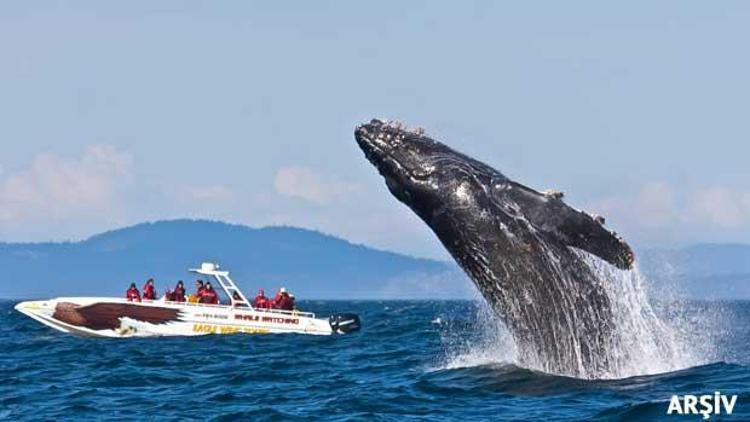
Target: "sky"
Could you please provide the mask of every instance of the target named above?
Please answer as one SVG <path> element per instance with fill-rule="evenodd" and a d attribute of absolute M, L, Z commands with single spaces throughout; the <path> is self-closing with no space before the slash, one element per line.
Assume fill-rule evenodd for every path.
<path fill-rule="evenodd" d="M 392 196 L 354 143 L 353 127 L 374 117 L 397 119 L 488 163 L 515 180 L 538 189 L 564 190 L 569 204 L 606 217 L 608 226 L 639 247 L 673 247 L 698 242 L 750 242 L 750 118 L 750 55 L 746 54 L 750 31 L 750 2 L 421 2 L 281 1 L 171 2 L 51 2 L 0 2 L 0 241 L 77 240 L 107 230 L 144 221 L 178 218 L 209 218 L 254 226 L 292 225 L 315 229 L 369 245 L 425 257 L 447 256 L 430 230 Z"/>

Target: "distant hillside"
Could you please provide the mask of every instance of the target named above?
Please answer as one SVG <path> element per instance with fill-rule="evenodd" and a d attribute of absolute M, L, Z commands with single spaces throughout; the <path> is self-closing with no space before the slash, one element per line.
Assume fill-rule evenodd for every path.
<path fill-rule="evenodd" d="M 640 267 L 657 289 L 674 289 L 678 294 L 697 299 L 750 299 L 750 245 L 732 244 L 698 244 L 686 248 L 678 249 L 657 249 L 644 251 L 639 262 Z"/>
<path fill-rule="evenodd" d="M 260 286 L 271 292 L 283 284 L 301 298 L 381 299 L 398 298 L 465 298 L 473 296 L 474 286 L 454 264 L 412 257 L 374 249 L 310 230 L 288 227 L 253 228 L 217 222 L 184 220 L 142 224 L 101 234 L 81 242 L 24 244 L 0 244 L 0 298 L 40 298 L 64 295 L 121 295 L 130 282 L 135 281 L 140 287 L 146 278 L 155 277 L 159 293 L 182 278 L 192 291 L 195 276 L 185 271 L 205 261 L 219 262 L 249 295 Z M 750 246 L 733 244 L 711 245 L 704 244 L 681 249 L 654 249 L 638 252 L 638 263 L 650 282 L 652 291 L 658 294 L 666 291 L 693 298 L 729 299 L 750 299 Z"/>
<path fill-rule="evenodd" d="M 249 295 L 260 286 L 271 292 L 283 284 L 301 298 L 444 298 L 467 297 L 473 286 L 452 264 L 377 250 L 313 231 L 289 227 L 252 228 L 216 222 L 183 220 L 142 224 L 101 234 L 79 243 L 0 244 L 0 298 L 31 298 L 64 295 L 121 295 L 132 280 L 141 286 L 146 278 L 155 277 L 159 293 L 182 278 L 192 291 L 195 276 L 187 273 L 187 268 L 197 266 L 203 261 L 218 262 Z"/>

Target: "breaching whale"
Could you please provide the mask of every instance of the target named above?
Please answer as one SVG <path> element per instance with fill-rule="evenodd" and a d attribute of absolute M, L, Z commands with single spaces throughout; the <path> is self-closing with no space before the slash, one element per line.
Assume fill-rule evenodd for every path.
<path fill-rule="evenodd" d="M 605 228 L 603 219 L 567 206 L 558 192 L 542 193 L 511 180 L 492 167 L 456 151 L 425 135 L 422 130 L 408 130 L 400 124 L 377 120 L 356 127 L 355 138 L 368 160 L 378 169 L 391 193 L 411 209 L 430 227 L 508 328 L 514 338 L 520 363 L 552 373 L 591 378 L 610 375 L 617 363 L 618 342 L 626 341 L 616 335 L 611 301 L 600 279 L 586 261 L 591 254 L 623 270 L 631 268 L 635 259 L 631 248 L 613 232 Z"/>

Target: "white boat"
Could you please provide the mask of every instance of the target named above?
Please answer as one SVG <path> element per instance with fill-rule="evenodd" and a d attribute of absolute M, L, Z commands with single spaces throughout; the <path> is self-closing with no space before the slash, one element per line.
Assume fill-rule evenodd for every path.
<path fill-rule="evenodd" d="M 354 314 L 335 314 L 326 319 L 316 318 L 315 314 L 308 312 L 253 308 L 250 302 L 229 276 L 229 272 L 220 270 L 218 265 L 211 263 L 203 263 L 200 268 L 189 270 L 194 273 L 213 277 L 232 303 L 228 305 L 218 305 L 160 300 L 135 302 L 122 298 L 100 297 L 64 297 L 40 301 L 29 301 L 18 303 L 15 309 L 41 323 L 62 332 L 83 336 L 114 337 L 177 336 L 247 333 L 257 334 L 276 333 L 291 333 L 320 335 L 343 334 L 358 330 L 361 324 L 358 316 Z"/>

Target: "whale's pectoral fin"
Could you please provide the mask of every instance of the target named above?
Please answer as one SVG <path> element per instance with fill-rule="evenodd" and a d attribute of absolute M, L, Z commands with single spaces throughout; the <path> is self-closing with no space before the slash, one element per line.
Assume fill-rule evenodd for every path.
<path fill-rule="evenodd" d="M 538 229 L 556 237 L 565 244 L 588 252 L 622 269 L 631 269 L 634 261 L 634 254 L 630 246 L 615 233 L 607 229 L 603 225 L 604 219 L 573 208 L 564 203 L 559 196 L 546 195 L 512 181 L 507 189 L 502 194 L 509 195 L 520 207 L 521 211 L 530 223 Z"/>
<path fill-rule="evenodd" d="M 621 269 L 631 269 L 634 262 L 634 253 L 628 244 L 615 233 L 607 229 L 601 224 L 601 220 L 581 211 L 565 206 L 567 213 L 558 227 L 559 234 L 567 245 L 589 252 L 597 256 Z"/>

